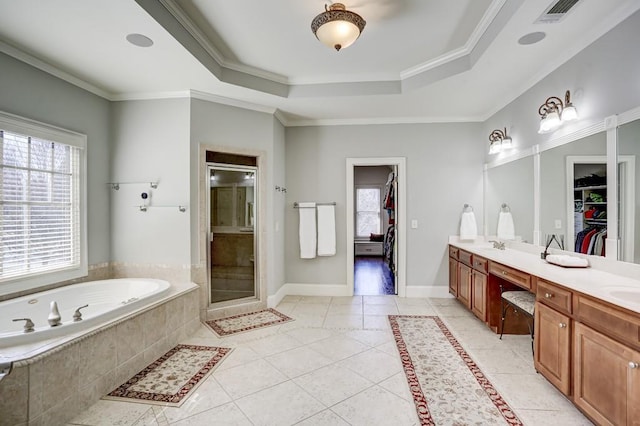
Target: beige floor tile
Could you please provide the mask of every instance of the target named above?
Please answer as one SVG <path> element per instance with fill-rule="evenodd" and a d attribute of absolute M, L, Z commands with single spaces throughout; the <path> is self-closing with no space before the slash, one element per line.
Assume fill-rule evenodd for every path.
<path fill-rule="evenodd" d="M 172 424 L 178 426 L 210 426 L 214 424 L 217 426 L 251 426 L 252 424 L 243 413 L 236 405 L 235 403 L 229 403 L 224 405 L 187 418 Z M 215 423 L 213 423 L 213 419 L 215 419 Z"/>
<path fill-rule="evenodd" d="M 255 426 L 266 425 L 292 425 L 298 422 L 314 415 L 327 408 L 306 392 L 292 381 L 289 381 L 247 396 L 236 401 L 237 405 Z"/>
<path fill-rule="evenodd" d="M 394 341 L 393 336 L 391 332 L 386 330 L 353 330 L 353 331 L 344 332 L 344 336 L 352 338 L 360 342 L 368 345 L 374 347 L 387 343 Z"/>
<path fill-rule="evenodd" d="M 399 426 L 419 424 L 416 412 L 413 404 L 386 390 L 378 386 L 374 386 L 332 407 L 332 410 L 352 425 L 357 426 L 361 425 L 366 426 L 374 425 L 381 426 Z"/>
<path fill-rule="evenodd" d="M 381 330 L 390 330 L 390 326 L 388 318 L 386 315 L 364 315 L 363 327 L 364 329 Z"/>
<path fill-rule="evenodd" d="M 327 314 L 329 315 L 338 314 L 354 314 L 363 315 L 363 305 L 359 304 L 330 304 Z"/>
<path fill-rule="evenodd" d="M 511 349 L 475 349 L 470 353 L 478 365 L 485 374 L 535 374 L 532 364 L 526 362 Z"/>
<path fill-rule="evenodd" d="M 298 340 L 303 344 L 307 344 L 326 339 L 335 336 L 337 332 L 332 330 L 328 330 L 323 328 L 297 328 L 284 333 Z"/>
<path fill-rule="evenodd" d="M 573 426 L 591 426 L 594 424 L 583 416 L 578 410 L 573 407 L 560 411 L 544 410 L 518 410 L 517 414 L 524 425 L 564 426 L 570 425 Z"/>
<path fill-rule="evenodd" d="M 299 303 L 291 310 L 291 314 L 294 318 L 298 315 L 326 315 L 330 305 L 329 304 L 311 303 Z"/>
<path fill-rule="evenodd" d="M 352 297 L 332 297 L 331 302 L 332 305 L 342 305 L 346 304 L 349 305 L 362 305 L 363 303 L 363 297 L 361 296 L 354 296 Z"/>
<path fill-rule="evenodd" d="M 339 335 L 309 345 L 308 347 L 335 361 L 341 360 L 369 349 L 369 346 L 366 345 L 348 337 Z"/>
<path fill-rule="evenodd" d="M 301 304 L 308 304 L 306 303 L 315 304 L 330 304 L 331 302 L 332 297 L 326 296 L 302 296 L 299 301 L 298 303 Z"/>
<path fill-rule="evenodd" d="M 283 352 L 265 358 L 264 359 L 288 377 L 293 378 L 305 374 L 330 364 L 334 361 L 307 347 L 300 347 L 298 348 Z"/>
<path fill-rule="evenodd" d="M 214 371 L 213 376 L 222 387 L 234 400 L 247 395 L 270 387 L 288 380 L 288 378 L 265 360 L 260 359 L 256 361 L 222 371 Z"/>
<path fill-rule="evenodd" d="M 396 305 L 386 304 L 364 304 L 364 315 L 396 315 L 399 313 Z"/>
<path fill-rule="evenodd" d="M 378 385 L 385 389 L 406 400 L 413 403 L 413 396 L 410 391 L 406 376 L 403 370 L 402 372 L 396 374 L 379 383 Z"/>
<path fill-rule="evenodd" d="M 341 361 L 337 365 L 348 368 L 373 382 L 378 383 L 402 371 L 402 367 L 399 360 L 395 357 L 375 349 L 371 349 Z"/>
<path fill-rule="evenodd" d="M 336 365 L 331 365 L 299 377 L 292 380 L 306 391 L 328 407 L 346 399 L 372 386 L 372 382 L 350 370 Z"/>
<path fill-rule="evenodd" d="M 261 358 L 259 354 L 249 347 L 245 345 L 246 346 L 237 347 L 233 349 L 229 355 L 224 359 L 222 363 L 218 366 L 216 371 L 220 371 L 224 370 L 249 363 L 257 360 Z"/>
<path fill-rule="evenodd" d="M 349 424 L 342 419 L 336 414 L 329 409 L 327 409 L 301 422 L 296 424 L 296 426 L 349 426 Z"/>
<path fill-rule="evenodd" d="M 362 296 L 364 305 L 391 305 L 396 306 L 396 302 L 397 296 L 393 295 L 384 295 L 380 296 Z"/>
<path fill-rule="evenodd" d="M 228 403 L 232 401 L 231 397 L 227 394 L 216 380 L 211 375 L 203 384 L 198 387 L 180 407 L 168 407 L 164 408 L 163 413 L 167 420 L 172 423 Z"/>
<path fill-rule="evenodd" d="M 116 401 L 100 400 L 86 411 L 76 417 L 70 422 L 71 424 L 97 426 L 120 426 L 131 425 L 143 417 L 151 408 L 149 405 Z"/>
<path fill-rule="evenodd" d="M 260 339 L 248 343 L 249 347 L 261 356 L 267 356 L 292 349 L 302 346 L 301 342 L 287 334 L 278 334 L 276 335 L 270 336 Z"/>
<path fill-rule="evenodd" d="M 335 314 L 326 317 L 323 326 L 329 329 L 340 329 L 344 330 L 355 329 L 363 329 L 363 315 L 355 314 L 352 315 L 348 314 Z"/>
<path fill-rule="evenodd" d="M 541 410 L 565 410 L 574 407 L 558 390 L 539 374 L 534 373 L 532 374 L 491 374 L 491 380 L 496 388 L 517 413 L 518 409 Z"/>
<path fill-rule="evenodd" d="M 398 305 L 398 313 L 401 315 L 416 315 L 433 316 L 437 315 L 436 309 L 429 305 Z"/>

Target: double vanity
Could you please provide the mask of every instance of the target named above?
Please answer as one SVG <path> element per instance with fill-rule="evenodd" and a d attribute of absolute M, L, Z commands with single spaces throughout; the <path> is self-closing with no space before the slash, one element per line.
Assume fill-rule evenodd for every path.
<path fill-rule="evenodd" d="M 547 263 L 533 245 L 523 245 L 531 248 L 498 250 L 489 245 L 468 243 L 452 240 L 449 244 L 449 292 L 496 333 L 515 334 L 528 334 L 527 318 L 510 312 L 505 324 L 505 331 L 501 329 L 501 289 L 530 291 L 535 295 L 534 365 L 537 371 L 556 387 L 593 421 L 602 425 L 631 425 L 640 422 L 640 274 L 633 268 L 618 276 L 615 265 L 592 266 L 588 268 L 565 268 Z"/>

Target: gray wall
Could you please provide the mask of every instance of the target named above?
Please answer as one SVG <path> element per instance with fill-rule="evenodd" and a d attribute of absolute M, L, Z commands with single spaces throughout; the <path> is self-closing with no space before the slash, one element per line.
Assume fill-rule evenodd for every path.
<path fill-rule="evenodd" d="M 638 42 L 638 28 L 640 28 L 640 12 L 636 12 L 612 30 L 583 50 L 486 121 L 481 136 L 486 140 L 492 129 L 507 127 L 516 149 L 520 149 L 535 145 L 594 123 L 602 121 L 605 117 L 627 111 L 640 105 L 640 84 L 637 83 L 640 72 L 640 50 Z M 550 95 L 563 99 L 566 89 L 571 90 L 572 100 L 578 111 L 579 120 L 567 123 L 555 132 L 541 135 L 537 133 L 540 120 L 538 109 Z M 488 156 L 488 142 L 485 151 L 485 161 L 491 161 L 501 155 Z"/>
<path fill-rule="evenodd" d="M 287 206 L 296 201 L 336 201 L 337 256 L 310 259 L 299 259 L 298 220 L 295 209 L 286 207 L 286 282 L 305 284 L 346 284 L 346 221 L 354 218 L 346 218 L 346 159 L 353 157 L 407 157 L 407 220 L 417 219 L 419 223 L 418 229 L 407 229 L 407 286 L 447 285 L 446 244 L 450 235 L 458 234 L 460 216 L 464 203 L 482 207 L 483 143 L 479 142 L 480 124 L 446 124 L 372 125 L 365 126 L 297 127 L 286 129 Z M 477 212 L 477 220 L 482 224 L 482 214 Z"/>
<path fill-rule="evenodd" d="M 282 214 L 284 199 L 283 193 L 275 191 L 275 186 L 283 186 L 284 179 L 283 161 L 284 131 L 281 124 L 270 114 L 192 99 L 191 104 L 191 118 L 190 131 L 191 151 L 190 155 L 191 169 L 190 177 L 192 206 L 197 206 L 199 181 L 199 171 L 202 166 L 198 161 L 200 144 L 212 145 L 240 151 L 244 149 L 264 151 L 266 162 L 265 178 L 258 184 L 266 190 L 266 205 L 258 206 L 264 213 L 264 227 L 260 231 L 260 237 L 266 246 L 267 263 L 266 268 L 267 293 L 272 295 L 283 285 L 283 267 L 281 258 L 283 241 L 282 232 Z M 192 264 L 199 264 L 199 243 L 203 234 L 199 232 L 199 223 L 196 210 L 192 210 L 191 231 Z M 275 230 L 277 220 L 279 230 Z"/>
<path fill-rule="evenodd" d="M 77 132 L 87 135 L 87 186 L 88 260 L 90 265 L 110 261 L 110 222 L 109 218 L 110 190 L 106 184 L 109 180 L 110 103 L 106 100 L 77 87 L 0 52 L 0 110 Z"/>
<path fill-rule="evenodd" d="M 111 221 L 111 261 L 146 264 L 190 265 L 190 229 L 189 210 L 184 213 L 178 211 L 178 204 L 194 209 L 189 203 L 189 99 L 173 99 L 114 102 L 113 107 L 113 143 L 111 153 L 111 179 L 116 182 L 135 182 L 119 186 L 120 190 L 112 192 Z M 150 194 L 147 203 L 151 205 L 147 212 L 141 212 L 136 206 L 143 204 L 142 192 Z M 150 189 L 150 181 L 158 181 L 158 189 Z M 174 206 L 170 207 L 156 207 L 152 206 Z"/>

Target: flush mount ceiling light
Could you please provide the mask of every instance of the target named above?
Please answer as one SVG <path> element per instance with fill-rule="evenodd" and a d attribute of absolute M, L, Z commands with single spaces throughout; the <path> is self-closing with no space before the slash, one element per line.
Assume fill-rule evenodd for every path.
<path fill-rule="evenodd" d="M 559 97 L 549 97 L 539 108 L 538 112 L 541 117 L 540 126 L 538 132 L 541 134 L 548 133 L 557 129 L 562 124 L 569 121 L 576 120 L 578 117 L 576 108 L 573 105 L 570 100 L 570 92 L 568 89 L 565 94 L 565 99 L 564 103 Z"/>
<path fill-rule="evenodd" d="M 504 150 L 512 148 L 512 139 L 507 135 L 507 131 L 505 126 L 504 130 L 497 129 L 492 131 L 489 136 L 490 146 L 489 154 L 495 154 L 500 152 Z"/>
<path fill-rule="evenodd" d="M 325 12 L 321 13 L 314 18 L 311 24 L 311 28 L 314 34 L 322 43 L 329 47 L 334 48 L 338 51 L 351 45 L 360 35 L 366 25 L 366 21 L 359 15 L 346 9 L 343 3 L 334 3 L 329 6 L 325 5 Z"/>

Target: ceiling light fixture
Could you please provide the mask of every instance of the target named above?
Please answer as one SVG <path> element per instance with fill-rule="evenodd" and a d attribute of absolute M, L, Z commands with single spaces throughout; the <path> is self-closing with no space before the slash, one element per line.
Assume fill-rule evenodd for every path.
<path fill-rule="evenodd" d="M 552 132 L 565 122 L 576 120 L 578 117 L 577 111 L 571 102 L 570 97 L 570 92 L 568 89 L 565 94 L 565 99 L 564 103 L 560 98 L 553 96 L 548 98 L 539 108 L 538 112 L 541 117 L 540 125 L 538 133 L 542 134 Z"/>
<path fill-rule="evenodd" d="M 329 6 L 325 5 L 325 12 L 321 13 L 314 18 L 311 24 L 311 28 L 314 34 L 321 42 L 329 47 L 334 48 L 338 51 L 349 46 L 355 42 L 358 38 L 366 25 L 366 21 L 359 15 L 346 9 L 343 3 L 334 3 Z"/>
<path fill-rule="evenodd" d="M 492 131 L 489 136 L 490 146 L 489 154 L 495 154 L 500 152 L 504 150 L 512 148 L 512 139 L 507 134 L 506 126 L 503 131 L 498 129 Z"/>

